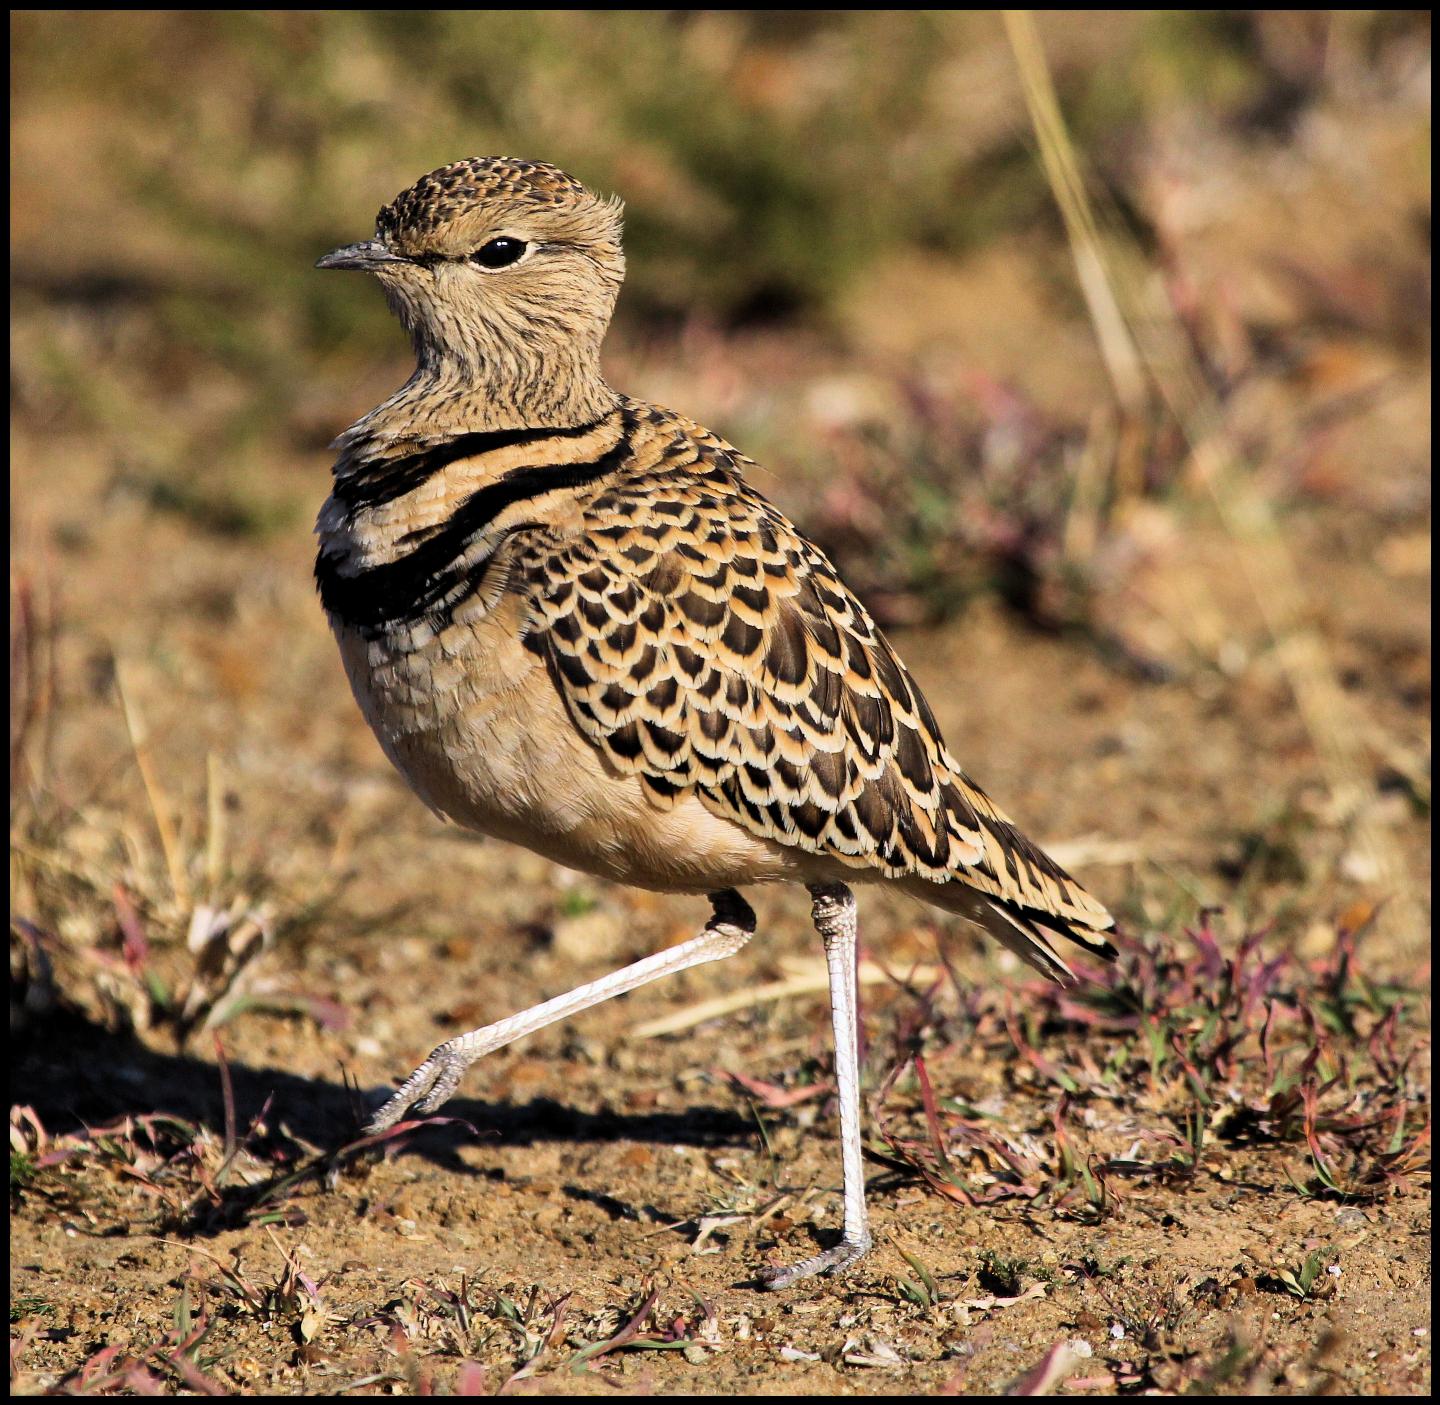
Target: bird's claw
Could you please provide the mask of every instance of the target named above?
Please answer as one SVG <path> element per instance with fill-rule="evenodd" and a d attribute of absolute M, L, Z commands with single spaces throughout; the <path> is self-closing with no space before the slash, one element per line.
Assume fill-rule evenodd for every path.
<path fill-rule="evenodd" d="M 867 1234 L 863 1239 L 856 1241 L 845 1240 L 822 1253 L 788 1266 L 763 1268 L 758 1275 L 761 1285 L 768 1291 L 784 1289 L 808 1277 L 824 1274 L 835 1275 L 849 1271 L 871 1248 L 874 1242 Z"/>
<path fill-rule="evenodd" d="M 470 1061 L 448 1043 L 436 1048 L 372 1117 L 366 1128 L 367 1133 L 373 1135 L 389 1129 L 401 1120 L 412 1108 L 423 1114 L 435 1113 L 452 1096 Z"/>

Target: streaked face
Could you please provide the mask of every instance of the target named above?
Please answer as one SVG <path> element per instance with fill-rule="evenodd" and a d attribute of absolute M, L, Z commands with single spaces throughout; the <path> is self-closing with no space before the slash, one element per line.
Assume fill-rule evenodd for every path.
<path fill-rule="evenodd" d="M 334 250 L 317 267 L 366 271 L 379 277 L 395 310 L 421 346 L 443 352 L 495 354 L 495 341 L 562 342 L 568 338 L 599 345 L 624 273 L 619 202 L 601 199 L 555 168 L 495 159 L 462 162 L 429 174 L 379 212 L 374 240 Z"/>

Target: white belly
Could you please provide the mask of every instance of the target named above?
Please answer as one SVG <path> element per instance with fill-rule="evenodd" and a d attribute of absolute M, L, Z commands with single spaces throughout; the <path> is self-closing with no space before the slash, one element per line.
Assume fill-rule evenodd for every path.
<path fill-rule="evenodd" d="M 777 879 L 819 881 L 837 866 L 753 835 L 732 821 L 714 814 L 694 795 L 663 811 L 647 798 L 637 778 L 619 773 L 575 730 L 542 663 L 519 642 L 517 602 L 511 596 L 488 614 L 473 600 L 440 635 L 405 629 L 379 641 L 367 641 L 342 624 L 334 627 L 356 699 L 390 760 L 431 809 L 471 829 L 527 847 L 565 865 L 624 883 L 663 890 L 704 892 Z"/>

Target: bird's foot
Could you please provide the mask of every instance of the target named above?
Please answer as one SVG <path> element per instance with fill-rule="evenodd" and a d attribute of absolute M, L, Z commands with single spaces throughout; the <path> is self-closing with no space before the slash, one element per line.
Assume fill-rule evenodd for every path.
<path fill-rule="evenodd" d="M 457 1047 L 459 1041 L 450 1041 L 437 1047 L 373 1116 L 365 1129 L 371 1135 L 387 1130 L 401 1120 L 413 1108 L 424 1114 L 434 1113 L 451 1097 L 465 1071 L 473 1060 Z"/>
<path fill-rule="evenodd" d="M 789 1266 L 762 1269 L 758 1276 L 764 1288 L 773 1291 L 786 1288 L 807 1277 L 824 1274 L 834 1275 L 848 1271 L 873 1247 L 873 1238 L 867 1233 L 861 1240 L 844 1240 L 828 1250 Z"/>

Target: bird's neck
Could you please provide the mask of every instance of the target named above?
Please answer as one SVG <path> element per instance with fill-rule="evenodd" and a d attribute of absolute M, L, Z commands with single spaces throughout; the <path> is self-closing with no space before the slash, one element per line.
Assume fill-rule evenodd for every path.
<path fill-rule="evenodd" d="M 613 409 L 620 399 L 605 382 L 600 370 L 600 347 L 608 327 L 614 299 L 600 305 L 580 301 L 572 306 L 545 304 L 530 306 L 475 302 L 442 304 L 417 297 L 409 284 L 386 283 L 386 299 L 412 339 L 417 367 L 406 384 L 340 436 L 341 459 L 388 454 L 397 445 L 439 441 L 465 433 L 541 427 L 569 428 L 593 422 Z"/>
<path fill-rule="evenodd" d="M 432 347 L 417 347 L 417 366 L 409 381 L 340 436 L 339 448 L 384 454 L 389 447 L 420 441 L 432 442 L 478 431 L 540 427 L 568 428 L 591 423 L 613 410 L 621 398 L 606 384 L 600 371 L 598 349 L 572 345 L 554 348 L 517 348 L 508 354 L 482 358 L 477 355 L 458 356 Z"/>

